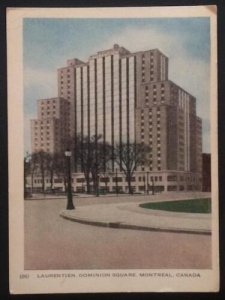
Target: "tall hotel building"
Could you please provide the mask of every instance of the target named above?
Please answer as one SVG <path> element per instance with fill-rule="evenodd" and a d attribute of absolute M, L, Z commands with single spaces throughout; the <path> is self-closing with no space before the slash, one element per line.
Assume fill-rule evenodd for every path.
<path fill-rule="evenodd" d="M 104 141 L 114 145 L 121 142 L 142 143 L 150 146 L 149 160 L 148 165 L 140 166 L 135 173 L 133 187 L 135 191 L 146 191 L 146 180 L 153 185 L 155 190 L 162 191 L 201 190 L 201 170 L 202 138 L 201 119 L 196 116 L 196 98 L 168 79 L 168 58 L 157 49 L 132 53 L 116 44 L 111 49 L 97 52 L 97 54 L 90 56 L 87 63 L 75 58 L 67 61 L 67 66 L 58 69 L 58 97 L 54 99 L 58 104 L 55 115 L 52 114 L 53 99 L 39 100 L 38 109 L 39 115 L 37 120 L 32 120 L 32 150 L 42 149 L 54 152 L 57 149 L 62 148 L 62 139 L 67 131 L 72 138 L 78 135 L 85 136 L 102 135 Z M 47 148 L 47 127 L 43 126 L 43 132 L 41 132 L 41 122 L 47 122 L 48 119 L 52 134 L 49 144 L 52 148 Z M 119 183 L 121 190 L 127 191 L 125 179 L 120 172 L 121 179 Z M 83 182 L 82 176 L 78 179 L 75 189 L 80 190 L 79 182 Z M 61 128 L 58 132 L 58 137 L 55 133 L 57 126 Z M 113 182 L 112 178 L 111 190 L 115 189 Z M 41 114 L 41 104 L 43 108 L 43 114 Z M 45 138 L 41 142 L 41 134 Z M 48 106 L 50 113 L 46 114 Z M 115 167 L 112 163 L 112 172 Z"/>

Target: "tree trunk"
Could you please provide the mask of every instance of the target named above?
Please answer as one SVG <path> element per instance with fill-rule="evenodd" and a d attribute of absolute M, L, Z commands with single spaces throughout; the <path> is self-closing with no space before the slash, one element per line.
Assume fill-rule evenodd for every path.
<path fill-rule="evenodd" d="M 89 171 L 88 173 L 84 173 L 85 178 L 87 187 L 87 194 L 91 193 L 90 192 L 90 178 Z"/>
<path fill-rule="evenodd" d="M 129 178 L 128 183 L 128 188 L 129 194 L 133 194 L 133 190 L 131 185 L 131 181 Z"/>
<path fill-rule="evenodd" d="M 42 179 L 42 191 L 44 194 L 45 190 L 45 177 L 43 169 L 41 173 Z"/>
<path fill-rule="evenodd" d="M 133 194 L 133 190 L 131 184 L 132 179 L 132 175 L 128 174 L 130 175 L 125 176 L 127 177 L 128 189 L 129 194 Z"/>
<path fill-rule="evenodd" d="M 33 183 L 34 177 L 34 173 L 32 171 L 31 176 L 31 195 L 33 192 Z"/>
<path fill-rule="evenodd" d="M 53 181 L 54 173 L 52 169 L 50 172 L 50 188 L 52 192 L 53 190 Z"/>
<path fill-rule="evenodd" d="M 93 171 L 92 176 L 93 184 L 94 192 L 96 195 L 97 197 L 98 195 L 98 177 Z"/>

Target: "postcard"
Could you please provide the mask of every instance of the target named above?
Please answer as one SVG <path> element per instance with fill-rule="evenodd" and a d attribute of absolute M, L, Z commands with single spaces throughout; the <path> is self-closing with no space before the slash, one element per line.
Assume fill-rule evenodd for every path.
<path fill-rule="evenodd" d="M 218 187 L 217 122 L 217 6 L 178 6 L 180 7 L 60 8 L 7 8 L 8 115 L 9 157 L 9 244 L 10 293 L 15 294 L 122 292 L 215 292 L 219 290 Z"/>

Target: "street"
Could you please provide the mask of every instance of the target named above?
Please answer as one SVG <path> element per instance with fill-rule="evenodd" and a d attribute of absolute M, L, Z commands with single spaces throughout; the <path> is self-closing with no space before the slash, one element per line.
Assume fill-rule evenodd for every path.
<path fill-rule="evenodd" d="M 122 229 L 106 228 L 80 224 L 63 219 L 59 215 L 60 211 L 66 208 L 66 199 L 45 200 L 29 200 L 25 201 L 25 269 L 29 270 L 80 269 L 152 269 L 169 268 L 206 269 L 211 267 L 211 236 L 190 234 L 161 232 L 152 232 Z M 90 205 L 90 199 L 76 199 L 76 205 Z M 115 201 L 114 196 L 106 201 L 108 202 Z"/>

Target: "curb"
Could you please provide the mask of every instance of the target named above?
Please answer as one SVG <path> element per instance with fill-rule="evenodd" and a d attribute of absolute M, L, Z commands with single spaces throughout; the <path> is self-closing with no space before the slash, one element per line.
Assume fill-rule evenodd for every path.
<path fill-rule="evenodd" d="M 60 213 L 61 217 L 67 220 L 83 224 L 95 226 L 105 227 L 117 229 L 129 229 L 134 230 L 151 231 L 162 232 L 181 233 L 192 234 L 207 235 L 211 235 L 211 231 L 209 230 L 194 229 L 166 228 L 142 226 L 138 225 L 128 224 L 120 222 L 109 222 L 93 220 L 82 218 L 77 217 L 69 215 L 64 211 Z"/>

